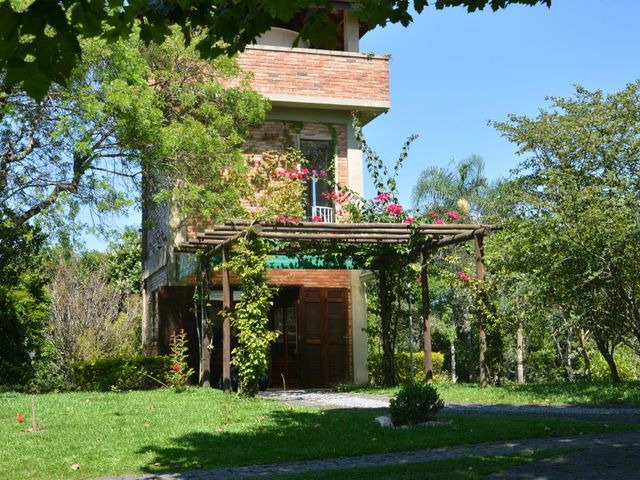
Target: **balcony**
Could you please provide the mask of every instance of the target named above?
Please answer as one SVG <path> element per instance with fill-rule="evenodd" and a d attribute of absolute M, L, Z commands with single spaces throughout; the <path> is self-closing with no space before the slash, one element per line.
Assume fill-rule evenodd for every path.
<path fill-rule="evenodd" d="M 333 207 L 319 206 L 312 206 L 311 209 L 311 216 L 310 220 L 313 221 L 325 223 L 335 223 L 335 212 Z"/>
<path fill-rule="evenodd" d="M 345 110 L 362 110 L 382 113 L 390 108 L 389 91 L 389 57 L 361 53 L 258 45 L 254 45 L 246 49 L 238 58 L 239 65 L 244 71 L 252 72 L 253 76 L 250 82 L 253 88 L 266 97 L 275 105 Z"/>

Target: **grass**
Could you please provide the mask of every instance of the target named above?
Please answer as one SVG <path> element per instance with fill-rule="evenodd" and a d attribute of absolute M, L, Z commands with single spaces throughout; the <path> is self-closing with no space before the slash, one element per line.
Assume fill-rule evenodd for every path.
<path fill-rule="evenodd" d="M 466 457 L 463 462 L 459 459 L 392 465 L 377 467 L 355 468 L 308 473 L 268 477 L 272 480 L 351 480 L 355 478 L 365 478 L 369 480 L 425 480 L 448 480 L 452 478 L 463 480 L 480 480 L 491 474 L 501 472 L 507 469 L 544 459 L 559 456 L 576 450 L 572 449 L 549 449 L 532 453 L 524 453 L 512 455 L 488 456 Z"/>
<path fill-rule="evenodd" d="M 595 382 L 585 382 L 542 384 L 526 384 L 522 385 L 512 384 L 499 387 L 491 386 L 481 388 L 475 384 L 456 384 L 440 383 L 436 384 L 437 390 L 446 402 L 498 404 L 567 404 L 614 405 L 640 405 L 640 381 L 628 381 L 616 384 Z M 340 389 L 364 393 L 395 395 L 400 387 L 386 388 L 377 388 L 364 385 L 342 386 Z"/>
<path fill-rule="evenodd" d="M 30 419 L 30 395 L 0 394 L 0 472 L 12 472 L 12 478 L 34 479 L 86 478 L 127 473 L 175 471 L 218 466 L 240 465 L 419 449 L 498 440 L 555 436 L 632 428 L 628 426 L 535 417 L 451 416 L 452 424 L 428 429 L 390 430 L 380 428 L 373 420 L 377 413 L 370 411 L 322 410 L 291 407 L 278 402 L 256 399 L 240 399 L 234 396 L 226 397 L 217 390 L 194 389 L 179 395 L 167 390 L 118 393 L 66 393 L 38 395 L 36 400 L 40 431 L 26 432 Z M 15 417 L 19 411 L 24 413 L 25 424 L 18 424 Z M 72 472 L 71 465 L 80 464 L 79 470 Z"/>

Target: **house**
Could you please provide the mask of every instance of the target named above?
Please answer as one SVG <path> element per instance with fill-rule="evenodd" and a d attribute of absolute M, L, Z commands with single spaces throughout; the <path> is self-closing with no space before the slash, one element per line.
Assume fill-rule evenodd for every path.
<path fill-rule="evenodd" d="M 257 45 L 250 46 L 237 58 L 241 68 L 252 73 L 251 86 L 270 100 L 273 107 L 263 125 L 254 130 L 247 155 L 257 155 L 268 150 L 281 149 L 290 141 L 313 163 L 309 167 L 330 171 L 338 182 L 362 194 L 364 186 L 363 158 L 351 122 L 352 111 L 358 112 L 364 124 L 389 109 L 389 59 L 385 56 L 360 53 L 359 38 L 368 30 L 350 14 L 350 2 L 335 2 L 333 16 L 342 33 L 335 50 L 318 49 L 302 43 L 293 48 L 299 18 L 271 30 L 258 39 Z M 362 382 L 367 380 L 367 338 L 363 329 L 367 326 L 365 295 L 359 270 L 329 268 L 320 260 L 277 256 L 270 259 L 269 282 L 279 288 L 272 311 L 273 328 L 283 333 L 272 347 L 270 382 L 273 387 L 323 387 L 346 381 Z M 146 354 L 168 353 L 170 333 L 183 328 L 189 337 L 191 365 L 197 369 L 200 356 L 198 350 L 200 334 L 197 327 L 194 296 L 196 286 L 193 255 L 176 251 L 175 247 L 194 233 L 180 225 L 168 206 L 156 206 L 143 212 L 144 225 L 149 225 L 143 233 L 144 298 L 143 341 Z M 221 321 L 216 313 L 221 310 L 222 293 L 218 276 L 211 279 L 209 317 L 212 321 L 211 383 L 216 385 L 221 374 Z M 330 222 L 335 220 L 335 207 L 323 194 L 323 186 L 309 187 L 309 214 Z M 234 285 L 234 300 L 240 297 L 240 285 Z"/>

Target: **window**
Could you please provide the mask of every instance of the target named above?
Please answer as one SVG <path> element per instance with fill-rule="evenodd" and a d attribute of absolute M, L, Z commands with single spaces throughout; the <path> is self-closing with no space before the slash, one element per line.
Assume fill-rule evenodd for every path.
<path fill-rule="evenodd" d="M 333 158 L 332 143 L 327 140 L 310 140 L 300 139 L 300 149 L 302 153 L 307 160 L 309 169 L 318 171 L 323 170 L 332 178 Z M 308 209 L 307 214 L 311 217 L 315 216 L 314 207 L 332 207 L 332 202 L 324 195 L 330 191 L 329 185 L 324 181 L 311 179 L 308 183 Z"/>

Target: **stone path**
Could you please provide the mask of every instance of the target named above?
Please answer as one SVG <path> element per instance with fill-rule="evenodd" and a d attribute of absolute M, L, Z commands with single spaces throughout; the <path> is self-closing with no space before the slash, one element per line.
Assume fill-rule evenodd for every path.
<path fill-rule="evenodd" d="M 640 470 L 637 465 L 640 460 L 640 432 L 623 432 L 548 439 L 535 439 L 506 442 L 496 442 L 465 446 L 459 446 L 417 451 L 342 457 L 320 460 L 301 461 L 249 466 L 208 469 L 169 474 L 128 475 L 120 477 L 104 477 L 98 480 L 223 480 L 235 478 L 264 477 L 361 467 L 374 467 L 479 456 L 506 455 L 531 452 L 551 448 L 563 448 L 568 449 L 583 448 L 587 450 L 549 461 L 540 462 L 517 469 L 502 475 L 488 477 L 494 480 L 507 478 L 530 479 L 551 479 L 574 480 L 585 478 L 615 480 L 640 479 Z M 591 464 L 565 461 L 576 456 L 581 460 L 592 458 Z M 595 460 L 603 457 L 601 451 L 611 456 L 611 461 L 599 462 Z M 543 476 L 537 475 L 538 464 Z"/>
<path fill-rule="evenodd" d="M 222 480 L 234 478 L 262 477 L 360 467 L 370 467 L 470 457 L 521 453 L 553 448 L 579 448 L 579 451 L 517 467 L 504 473 L 488 476 L 490 480 L 512 479 L 541 480 L 593 480 L 597 479 L 618 480 L 640 480 L 640 432 L 617 432 L 559 438 L 486 443 L 417 451 L 335 458 L 238 467 L 226 467 L 169 474 L 128 475 L 116 477 L 103 477 L 98 480 Z M 449 414 L 498 415 L 523 415 L 568 416 L 581 419 L 631 423 L 640 423 L 640 409 L 623 407 L 591 407 L 560 405 L 503 405 L 447 404 L 444 411 Z M 379 410 L 388 408 L 389 397 L 374 395 L 335 392 L 324 390 L 310 391 L 294 390 L 290 391 L 269 391 L 260 393 L 262 398 L 298 405 L 326 408 L 357 409 L 374 409 Z"/>

